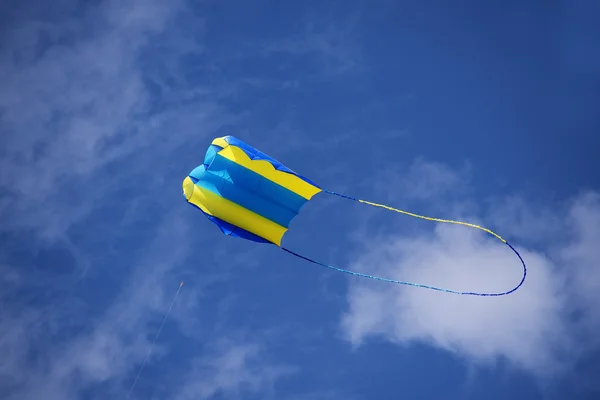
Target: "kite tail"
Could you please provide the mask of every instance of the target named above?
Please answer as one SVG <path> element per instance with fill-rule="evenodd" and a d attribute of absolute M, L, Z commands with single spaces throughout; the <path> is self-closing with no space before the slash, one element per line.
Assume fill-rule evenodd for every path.
<path fill-rule="evenodd" d="M 518 285 L 508 291 L 495 293 L 464 292 L 427 285 L 395 280 L 356 272 L 351 271 L 325 264 L 296 253 L 286 248 L 281 248 L 285 251 L 295 256 L 315 264 L 341 272 L 356 276 L 387 282 L 434 290 L 453 294 L 477 296 L 490 297 L 507 295 L 517 290 L 524 282 L 526 278 L 527 270 L 526 264 L 521 256 L 515 248 L 499 235 L 488 229 L 474 224 L 458 221 L 428 217 L 412 213 L 384 205 L 363 200 L 342 194 L 326 190 L 324 192 L 361 203 L 382 208 L 406 215 L 430 221 L 460 225 L 471 227 L 484 231 L 498 239 L 508 246 L 517 256 L 521 262 L 523 269 L 523 273 L 522 278 Z"/>

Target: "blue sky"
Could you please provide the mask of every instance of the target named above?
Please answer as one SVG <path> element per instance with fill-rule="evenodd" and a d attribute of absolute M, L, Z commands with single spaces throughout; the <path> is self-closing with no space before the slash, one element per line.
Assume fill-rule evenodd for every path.
<path fill-rule="evenodd" d="M 280 400 L 395 399 L 590 399 L 599 397 L 600 257 L 600 115 L 600 30 L 595 22 L 600 6 L 594 1 L 506 2 L 343 1 L 265 2 L 108 1 L 3 2 L 0 8 L 0 131 L 0 397 L 12 400 L 125 398 L 180 281 L 186 281 L 131 399 L 276 399 Z M 474 221 L 495 230 L 516 246 L 530 266 L 527 282 L 516 294 L 498 299 L 469 298 L 351 278 L 298 260 L 274 247 L 227 237 L 181 196 L 181 181 L 201 160 L 213 137 L 234 135 L 329 189 L 428 215 Z M 320 194 L 307 204 L 284 239 L 285 246 L 316 259 L 368 273 L 465 290 L 503 290 L 519 280 L 519 263 L 504 246 L 466 228 L 438 226 Z"/>

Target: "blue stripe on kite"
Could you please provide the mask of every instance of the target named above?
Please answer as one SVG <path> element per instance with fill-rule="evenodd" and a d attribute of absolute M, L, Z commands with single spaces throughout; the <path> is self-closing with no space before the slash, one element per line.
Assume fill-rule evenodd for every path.
<path fill-rule="evenodd" d="M 196 182 L 201 179 L 204 175 L 206 171 L 206 168 L 204 164 L 202 164 L 192 170 L 189 174 L 190 177 Z"/>
<path fill-rule="evenodd" d="M 210 170 L 205 172 L 201 178 L 196 184 L 280 225 L 288 228 L 291 221 L 298 213 L 302 206 L 306 203 L 306 199 L 287 189 L 236 163 L 217 154 L 211 165 Z"/>
<path fill-rule="evenodd" d="M 204 160 L 202 165 L 200 165 L 190 172 L 189 176 L 197 181 L 201 179 L 204 173 L 210 166 L 218 152 L 223 149 L 221 147 L 211 144 L 208 148 L 205 154 Z"/>
<path fill-rule="evenodd" d="M 287 228 L 292 219 L 298 214 L 277 204 L 256 196 L 249 192 L 225 180 L 219 178 L 208 172 L 201 181 L 196 184 L 216 194 L 241 206 L 274 222 Z"/>
<path fill-rule="evenodd" d="M 271 163 L 274 167 L 277 170 L 292 174 L 303 180 L 308 183 L 318 188 L 320 188 L 319 186 L 307 178 L 300 175 L 290 169 L 278 161 L 267 155 L 263 153 L 251 146 L 236 138 L 232 136 L 225 136 L 223 139 L 229 144 L 238 147 L 244 151 L 252 160 L 265 160 Z"/>
<path fill-rule="evenodd" d="M 211 164 L 214 159 L 214 158 L 219 151 L 223 149 L 222 148 L 218 146 L 214 145 L 211 144 L 208 148 L 205 155 L 204 162 L 205 165 L 208 166 Z"/>

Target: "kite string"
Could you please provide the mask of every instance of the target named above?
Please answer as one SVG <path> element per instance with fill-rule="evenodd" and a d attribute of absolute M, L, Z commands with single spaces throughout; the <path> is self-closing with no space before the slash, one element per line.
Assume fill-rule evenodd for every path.
<path fill-rule="evenodd" d="M 489 229 L 470 223 L 452 220 L 428 217 L 398 209 L 388 206 L 356 198 L 328 190 L 323 190 L 324 192 L 361 203 L 381 208 L 417 218 L 442 223 L 448 223 L 475 228 L 486 232 L 500 240 L 510 248 L 518 257 L 521 262 L 523 269 L 523 274 L 520 283 L 512 289 L 504 292 L 496 293 L 463 292 L 427 285 L 391 279 L 355 272 L 325 264 L 301 255 L 282 247 L 283 250 L 297 257 L 321 266 L 352 275 L 376 280 L 422 288 L 456 294 L 490 297 L 507 295 L 515 291 L 524 283 L 527 272 L 527 268 L 523 259 L 516 249 L 500 236 Z"/>
<path fill-rule="evenodd" d="M 130 389 L 128 394 L 127 399 L 129 399 L 146 364 L 150 356 L 156 342 L 170 314 L 176 299 L 178 295 L 181 290 L 184 283 L 181 282 L 176 293 L 160 326 L 156 334 L 149 350 L 146 356 Z"/>

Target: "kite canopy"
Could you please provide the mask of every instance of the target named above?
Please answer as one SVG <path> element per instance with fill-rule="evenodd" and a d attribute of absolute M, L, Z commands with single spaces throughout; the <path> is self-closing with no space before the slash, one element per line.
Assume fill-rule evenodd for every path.
<path fill-rule="evenodd" d="M 225 136 L 213 140 L 206 153 L 203 163 L 190 172 L 183 182 L 183 191 L 187 201 L 197 207 L 226 234 L 258 242 L 271 243 L 281 246 L 282 237 L 287 231 L 292 220 L 299 212 L 303 205 L 322 189 L 308 179 L 299 175 L 274 159 L 232 136 Z"/>

